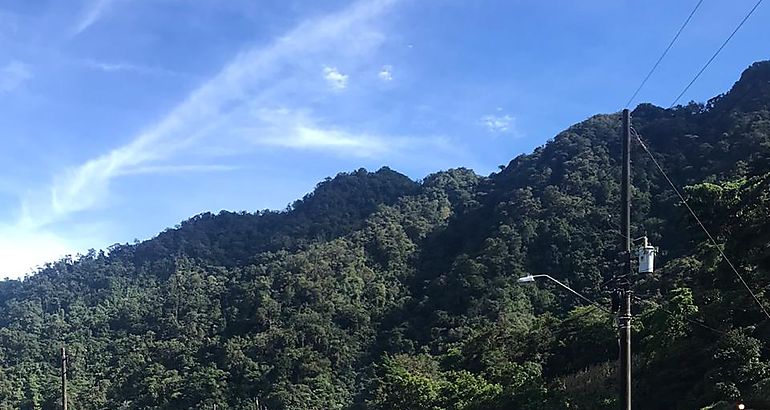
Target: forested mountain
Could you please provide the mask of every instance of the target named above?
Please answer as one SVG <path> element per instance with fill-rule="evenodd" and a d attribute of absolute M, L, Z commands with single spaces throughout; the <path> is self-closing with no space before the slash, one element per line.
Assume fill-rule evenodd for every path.
<path fill-rule="evenodd" d="M 113 245 L 109 250 L 53 262 L 25 280 L 0 282 L 0 409 L 58 408 L 59 348 L 65 344 L 70 354 L 70 402 L 73 409 L 145 409 L 218 408 L 271 410 L 328 409 L 616 409 L 616 335 L 613 318 L 547 283 L 520 285 L 515 279 L 529 273 L 548 273 L 602 303 L 608 303 L 613 275 L 620 269 L 617 221 L 620 172 L 620 116 L 600 114 L 569 128 L 532 153 L 515 158 L 498 173 L 482 177 L 465 168 L 439 172 L 415 182 L 390 169 L 344 173 L 320 183 L 314 192 L 280 212 L 202 214 L 139 244 Z M 639 145 L 633 147 L 633 236 L 647 235 L 661 250 L 657 273 L 635 278 L 634 378 L 635 408 L 699 409 L 740 398 L 757 402 L 770 396 L 770 323 L 713 247 Z M 632 111 L 633 126 L 682 191 L 764 305 L 770 305 L 770 61 L 749 67 L 730 92 L 706 102 L 667 109 L 645 104 Z"/>

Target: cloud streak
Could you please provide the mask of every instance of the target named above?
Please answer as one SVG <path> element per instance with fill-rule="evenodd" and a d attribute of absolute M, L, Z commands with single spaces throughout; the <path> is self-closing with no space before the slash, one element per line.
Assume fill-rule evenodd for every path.
<path fill-rule="evenodd" d="M 109 194 L 109 186 L 116 177 L 156 169 L 184 151 L 218 144 L 216 136 L 232 134 L 232 124 L 239 124 L 244 128 L 277 126 L 273 124 L 248 123 L 260 118 L 253 115 L 255 108 L 268 106 L 285 94 L 295 94 L 305 89 L 314 90 L 312 80 L 305 73 L 320 59 L 330 57 L 354 61 L 366 55 L 383 42 L 384 36 L 372 27 L 379 16 L 392 6 L 392 0 L 361 1 L 337 13 L 305 21 L 268 45 L 246 50 L 234 58 L 157 123 L 148 127 L 128 143 L 56 176 L 48 189 L 29 196 L 23 201 L 20 224 L 30 229 L 36 229 L 76 213 L 102 205 Z M 281 141 L 271 137 L 251 140 L 257 146 L 271 146 L 299 149 L 320 149 L 347 150 L 361 154 L 377 152 L 383 144 L 376 137 L 355 135 L 341 130 L 317 127 L 309 120 L 290 129 L 294 133 Z M 94 4 L 78 27 L 82 31 L 95 22 L 110 4 L 104 0 Z"/>
<path fill-rule="evenodd" d="M 77 62 L 82 65 L 82 66 L 107 73 L 132 73 L 144 75 L 161 76 L 176 76 L 185 75 L 178 72 L 158 67 L 149 66 L 126 63 L 113 63 L 90 60 L 82 60 Z"/>
<path fill-rule="evenodd" d="M 115 0 L 91 0 L 86 6 L 82 12 L 80 17 L 72 30 L 72 35 L 75 36 L 85 31 L 100 20 L 105 15 L 115 2 Z"/>
<path fill-rule="evenodd" d="M 121 176 L 152 174 L 168 174 L 193 173 L 229 172 L 241 169 L 241 167 L 221 164 L 194 164 L 190 165 L 162 165 L 138 167 L 129 170 L 124 173 L 120 174 Z"/>
<path fill-rule="evenodd" d="M 389 154 L 414 142 L 412 138 L 375 135 L 364 132 L 353 132 L 329 126 L 320 125 L 305 112 L 295 111 L 285 108 L 279 109 L 265 109 L 257 110 L 253 120 L 248 121 L 251 125 L 237 129 L 237 135 L 249 145 L 325 152 L 338 155 L 368 158 Z"/>

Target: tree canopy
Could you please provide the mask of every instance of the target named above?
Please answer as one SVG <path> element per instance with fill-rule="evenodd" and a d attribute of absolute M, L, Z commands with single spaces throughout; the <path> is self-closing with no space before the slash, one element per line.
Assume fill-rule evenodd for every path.
<path fill-rule="evenodd" d="M 58 409 L 59 348 L 66 345 L 69 353 L 70 401 L 76 409 L 136 409 L 223 408 L 265 410 L 336 409 L 352 410 L 615 409 L 617 341 L 612 317 L 549 284 L 521 285 L 515 279 L 530 273 L 548 273 L 596 301 L 609 303 L 612 278 L 620 268 L 618 219 L 620 167 L 619 115 L 598 115 L 565 130 L 533 153 L 516 157 L 498 172 L 484 177 L 462 168 L 438 172 L 416 182 L 388 168 L 341 173 L 318 184 L 315 191 L 280 211 L 203 213 L 145 242 L 123 244 L 50 263 L 26 279 L 0 281 L 0 409 Z M 647 235 L 662 250 L 657 273 L 635 278 L 634 389 L 638 408 L 694 409 L 738 399 L 762 401 L 770 391 L 770 323 L 638 145 L 633 151 L 633 236 Z M 633 125 L 674 181 L 682 185 L 689 203 L 765 306 L 770 307 L 770 102 L 770 61 L 752 65 L 729 92 L 706 102 L 665 109 L 643 103 L 633 111 Z"/>

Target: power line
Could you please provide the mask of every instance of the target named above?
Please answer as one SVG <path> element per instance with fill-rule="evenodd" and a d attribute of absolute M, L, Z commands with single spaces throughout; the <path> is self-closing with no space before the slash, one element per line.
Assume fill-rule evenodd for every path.
<path fill-rule="evenodd" d="M 734 36 L 760 5 L 764 0 L 758 0 L 757 2 L 728 37 L 721 45 L 706 63 L 689 83 L 676 98 L 672 103 L 669 108 L 673 108 L 681 98 L 697 80 L 700 76 L 714 60 Z"/>
<path fill-rule="evenodd" d="M 720 255 L 727 263 L 731 269 L 749 293 L 765 315 L 770 319 L 770 315 L 759 299 L 749 286 L 743 277 L 738 271 L 717 242 L 688 203 L 682 194 L 669 177 L 636 131 L 632 129 L 634 135 L 640 144 L 664 178 L 666 180 L 680 200 L 715 247 Z"/>
<path fill-rule="evenodd" d="M 681 34 L 703 2 L 705 0 L 699 0 L 677 32 L 651 69 L 627 102 L 624 108 L 628 108 L 638 94 L 652 75 L 662 61 L 665 57 Z"/>
<path fill-rule="evenodd" d="M 717 333 L 721 335 L 725 335 L 727 333 L 714 328 L 707 325 L 704 322 L 688 318 L 688 317 L 683 315 L 682 318 L 688 322 L 695 324 L 713 332 Z M 668 309 L 663 306 L 663 305 L 651 300 L 645 300 L 637 296 L 634 296 L 635 299 L 642 302 L 647 302 L 652 303 L 655 307 L 660 309 L 672 315 L 676 314 Z"/>
<path fill-rule="evenodd" d="M 551 337 L 556 338 L 570 332 L 577 330 L 568 326 L 575 322 L 591 314 L 598 312 L 609 314 L 609 317 L 614 316 L 610 313 L 601 309 L 595 305 L 590 304 L 579 306 L 585 308 L 580 312 L 575 313 L 571 316 L 567 316 L 554 325 L 541 327 L 538 331 L 548 331 Z"/>

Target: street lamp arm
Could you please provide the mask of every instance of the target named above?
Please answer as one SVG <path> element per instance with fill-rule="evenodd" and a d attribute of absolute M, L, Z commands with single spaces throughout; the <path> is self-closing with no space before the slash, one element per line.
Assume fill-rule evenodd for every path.
<path fill-rule="evenodd" d="M 560 281 L 546 274 L 540 274 L 536 275 L 531 275 L 532 279 L 540 277 L 546 278 L 554 282 L 565 289 L 587 302 L 603 311 L 607 313 L 612 314 L 612 312 L 608 309 L 594 301 L 586 297 L 568 286 Z"/>

